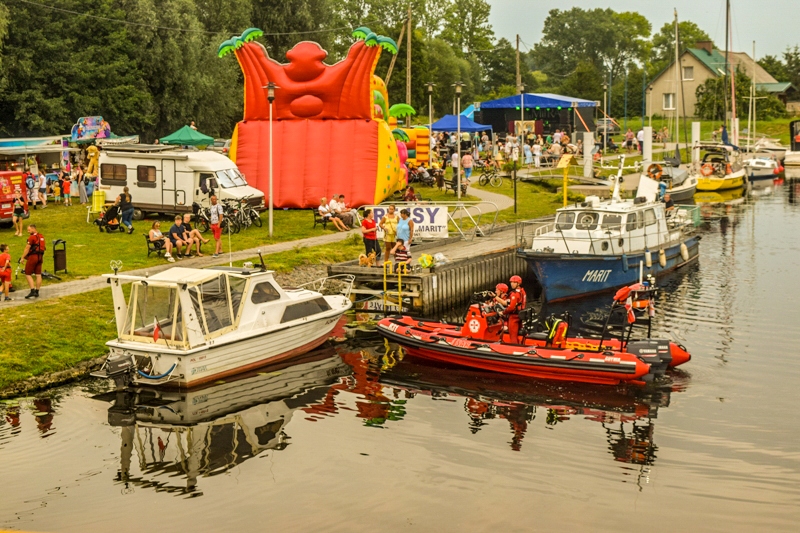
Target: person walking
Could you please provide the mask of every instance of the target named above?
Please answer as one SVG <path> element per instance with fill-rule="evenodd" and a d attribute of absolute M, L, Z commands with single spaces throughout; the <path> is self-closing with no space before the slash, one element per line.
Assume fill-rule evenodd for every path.
<path fill-rule="evenodd" d="M 397 224 L 397 239 L 404 242 L 406 248 L 410 249 L 412 239 L 414 230 L 414 222 L 410 218 L 410 212 L 407 208 L 400 211 L 400 219 Z"/>
<path fill-rule="evenodd" d="M 42 170 L 40 170 L 38 180 L 38 193 L 39 199 L 42 205 L 42 209 L 45 209 L 47 206 L 47 180 L 46 176 Z"/>
<path fill-rule="evenodd" d="M 24 220 L 25 210 L 25 204 L 21 192 L 17 190 L 14 195 L 14 200 L 12 221 L 15 229 L 15 236 L 23 237 L 22 226 L 22 221 Z"/>
<path fill-rule="evenodd" d="M 399 219 L 396 213 L 396 209 L 394 205 L 388 206 L 386 214 L 381 219 L 379 226 L 384 231 L 384 239 L 385 257 L 388 261 L 392 248 L 395 246 L 397 238 L 397 227 Z"/>
<path fill-rule="evenodd" d="M 365 253 L 368 257 L 373 252 L 376 258 L 380 256 L 381 251 L 380 251 L 377 239 L 377 225 L 374 219 L 374 215 L 372 209 L 366 209 L 364 212 L 365 216 L 361 223 L 361 228 L 365 249 Z"/>
<path fill-rule="evenodd" d="M 628 128 L 626 133 L 625 136 L 625 141 L 626 151 L 627 153 L 631 153 L 633 149 L 634 139 L 634 134 L 630 128 Z"/>
<path fill-rule="evenodd" d="M 118 197 L 121 216 L 121 223 L 128 228 L 128 234 L 132 234 L 134 230 L 132 224 L 132 220 L 134 212 L 134 208 L 132 204 L 132 197 L 127 186 L 123 188 L 123 192 Z"/>
<path fill-rule="evenodd" d="M 9 297 L 9 292 L 11 281 L 11 257 L 8 251 L 8 245 L 4 244 L 0 244 L 0 288 L 4 296 L 4 301 L 10 301 L 13 299 Z"/>
<path fill-rule="evenodd" d="M 25 261 L 25 275 L 31 292 L 24 299 L 38 298 L 42 282 L 42 269 L 44 252 L 46 247 L 46 242 L 44 237 L 37 230 L 35 224 L 30 224 L 27 229 L 29 236 L 20 261 Z"/>
<path fill-rule="evenodd" d="M 638 144 L 639 153 L 641 154 L 643 153 L 644 139 L 644 131 L 642 127 L 637 134 L 637 138 Z"/>
<path fill-rule="evenodd" d="M 79 198 L 81 205 L 86 205 L 89 201 L 86 187 L 86 183 L 87 179 L 82 166 L 79 166 L 77 171 L 76 178 L 77 183 L 79 192 Z"/>
<path fill-rule="evenodd" d="M 213 255 L 215 258 L 222 254 L 222 247 L 221 238 L 222 230 L 221 226 L 224 218 L 224 212 L 222 206 L 218 203 L 216 195 L 212 195 L 210 199 L 211 204 L 209 208 L 210 225 L 215 242 L 215 251 Z"/>
<path fill-rule="evenodd" d="M 473 156 L 469 153 L 465 153 L 461 159 L 461 167 L 463 168 L 467 184 L 469 184 L 472 173 L 474 162 Z"/>

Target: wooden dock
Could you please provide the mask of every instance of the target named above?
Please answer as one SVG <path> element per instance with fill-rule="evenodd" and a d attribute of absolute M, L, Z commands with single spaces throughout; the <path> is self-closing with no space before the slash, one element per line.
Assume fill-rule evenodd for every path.
<path fill-rule="evenodd" d="M 443 254 L 447 259 L 447 263 L 434 265 L 431 269 L 417 269 L 401 276 L 400 295 L 411 312 L 434 316 L 468 301 L 473 292 L 492 290 L 498 282 L 507 282 L 512 275 L 524 275 L 527 268 L 525 261 L 516 256 L 515 225 L 509 225 L 498 229 L 486 236 L 476 237 L 470 241 L 454 238 L 412 246 L 413 264 L 418 265 L 417 261 L 421 254 Z M 362 300 L 371 296 L 378 300 L 383 301 L 384 274 L 381 267 L 360 267 L 357 260 L 328 266 L 328 275 L 347 274 L 355 275 L 356 279 L 352 293 L 355 300 Z M 393 305 L 397 300 L 398 288 L 398 275 L 393 273 L 386 276 L 387 292 Z"/>

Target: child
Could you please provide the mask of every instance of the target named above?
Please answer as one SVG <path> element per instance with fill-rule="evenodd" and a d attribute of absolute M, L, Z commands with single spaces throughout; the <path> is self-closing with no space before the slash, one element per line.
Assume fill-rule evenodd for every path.
<path fill-rule="evenodd" d="M 62 182 L 63 180 L 62 193 L 64 206 L 71 206 L 71 176 L 67 173 L 62 173 Z"/>
<path fill-rule="evenodd" d="M 408 273 L 412 258 L 410 251 L 405 247 L 405 243 L 403 239 L 397 239 L 396 244 L 390 253 L 395 256 L 395 271 L 398 272 L 402 269 L 404 273 Z"/>
<path fill-rule="evenodd" d="M 59 174 L 56 179 L 52 186 L 53 191 L 54 203 L 61 203 L 61 197 L 63 189 L 63 185 L 64 181 L 62 176 L 63 175 Z"/>
<path fill-rule="evenodd" d="M 9 297 L 9 291 L 11 280 L 11 258 L 8 252 L 8 245 L 4 244 L 0 244 L 0 290 L 2 290 L 4 297 L 4 301 L 10 301 L 13 299 Z"/>

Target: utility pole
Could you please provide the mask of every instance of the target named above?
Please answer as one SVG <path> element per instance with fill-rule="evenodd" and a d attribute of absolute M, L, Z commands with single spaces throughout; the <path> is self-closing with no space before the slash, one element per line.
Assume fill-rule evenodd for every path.
<path fill-rule="evenodd" d="M 411 45 L 412 23 L 412 18 L 411 3 L 408 6 L 408 18 L 407 41 L 407 59 L 406 100 L 405 104 L 411 105 Z M 411 116 L 409 115 L 406 119 L 406 125 L 409 129 L 411 126 Z"/>
<path fill-rule="evenodd" d="M 521 77 L 520 66 L 520 53 L 519 49 L 520 43 L 520 38 L 518 34 L 516 36 L 516 85 L 518 90 L 522 83 Z"/>
<path fill-rule="evenodd" d="M 524 103 L 523 89 L 522 85 L 520 66 L 520 53 L 519 49 L 520 43 L 520 37 L 518 33 L 516 36 L 516 83 L 517 91 L 520 96 L 521 119 L 519 131 L 515 132 L 520 138 L 520 154 L 523 140 Z"/>
<path fill-rule="evenodd" d="M 392 73 L 398 54 L 393 54 L 390 63 L 384 82 L 388 89 L 389 83 Z M 397 41 L 398 48 L 398 52 L 402 45 L 403 39 L 407 24 L 404 20 L 401 30 L 400 35 Z"/>

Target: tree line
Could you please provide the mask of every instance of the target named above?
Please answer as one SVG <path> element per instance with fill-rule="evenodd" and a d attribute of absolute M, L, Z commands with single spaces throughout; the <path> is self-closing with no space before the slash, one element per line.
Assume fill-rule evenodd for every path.
<path fill-rule="evenodd" d="M 509 39 L 497 36 L 489 23 L 490 5 L 486 0 L 189 0 L 0 0 L 0 133 L 4 136 L 45 135 L 67 132 L 79 116 L 103 115 L 117 134 L 140 134 L 146 142 L 169 133 L 192 120 L 207 134 L 227 138 L 242 115 L 242 80 L 238 64 L 231 58 L 219 59 L 216 54 L 220 42 L 253 26 L 266 32 L 260 40 L 274 59 L 285 61 L 285 52 L 300 40 L 317 40 L 329 53 L 329 64 L 342 58 L 352 43 L 351 29 L 366 25 L 376 33 L 398 39 L 410 4 L 412 15 L 412 104 L 422 116 L 427 114 L 426 82 L 434 82 L 433 109 L 437 117 L 453 111 L 455 81 L 463 82 L 463 104 L 516 94 L 515 46 Z M 673 26 L 669 21 L 654 35 L 649 21 L 637 13 L 577 8 L 548 11 L 540 43 L 521 43 L 521 79 L 527 92 L 554 92 L 592 100 L 603 100 L 603 83 L 608 83 L 612 115 L 622 115 L 626 107 L 630 117 L 641 114 L 643 87 L 671 62 L 673 54 Z M 800 52 L 796 49 L 782 60 L 766 56 L 760 63 L 777 78 L 800 79 Z M 404 36 L 388 88 L 392 103 L 405 102 L 406 40 Z M 680 31 L 684 48 L 710 37 L 693 22 L 681 22 Z M 391 57 L 383 53 L 375 73 L 385 77 Z"/>

